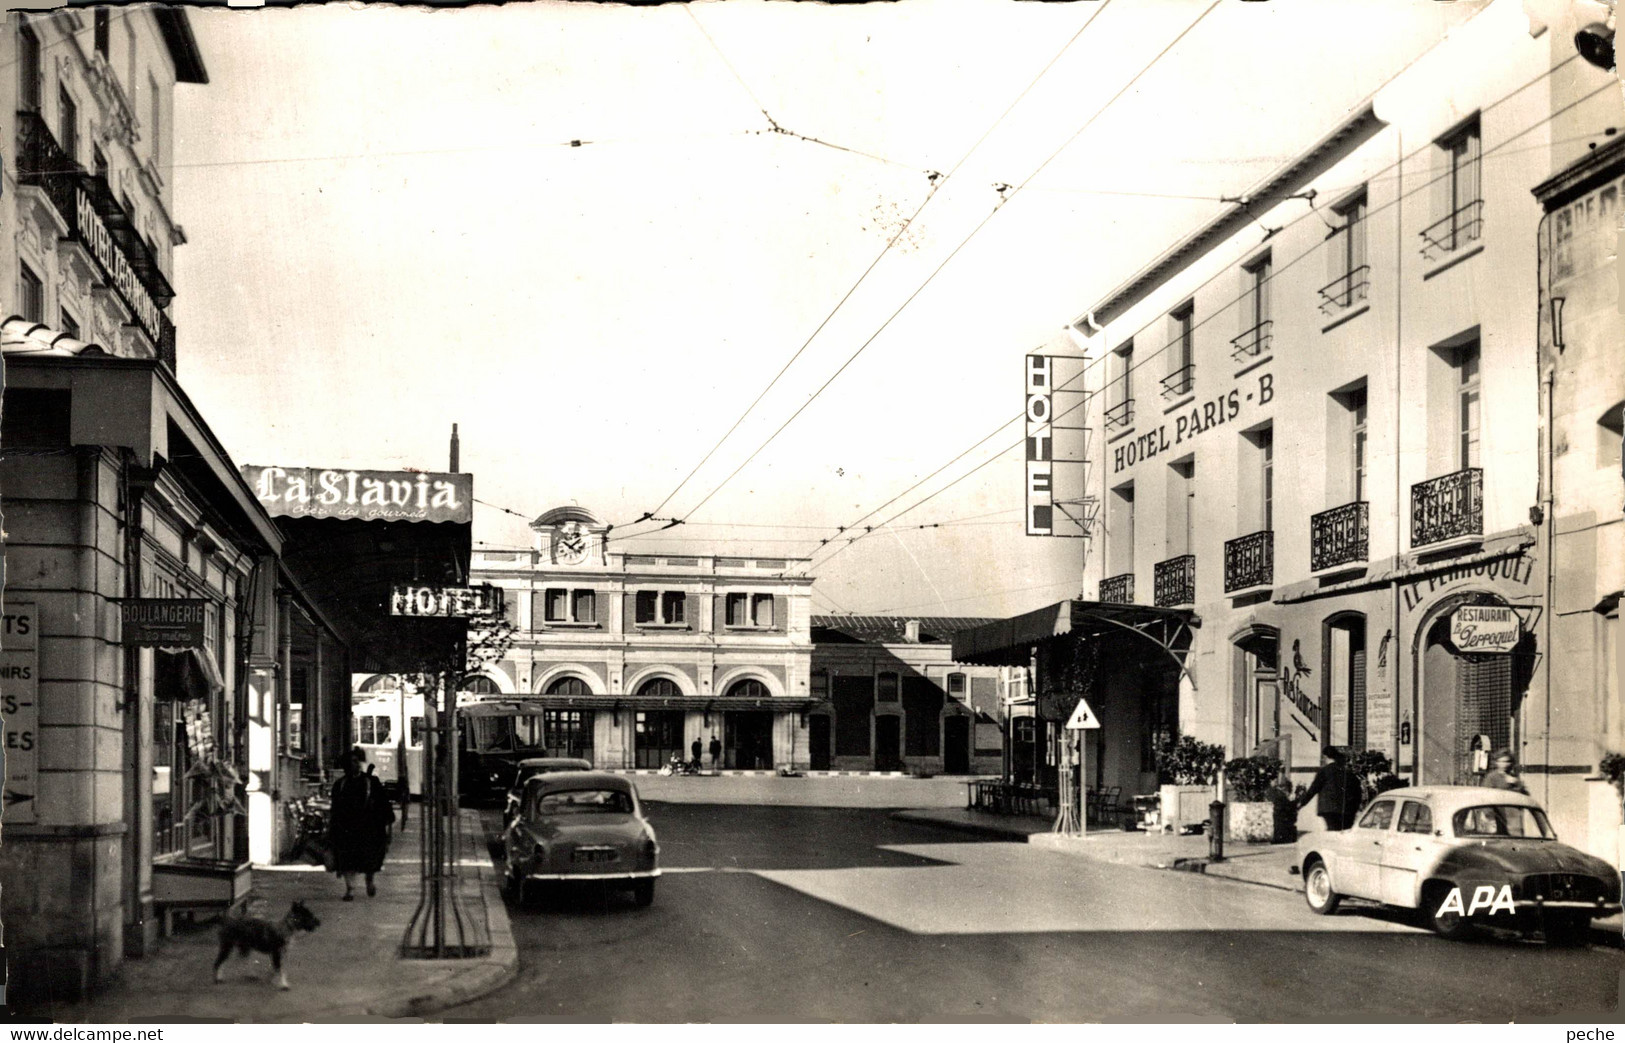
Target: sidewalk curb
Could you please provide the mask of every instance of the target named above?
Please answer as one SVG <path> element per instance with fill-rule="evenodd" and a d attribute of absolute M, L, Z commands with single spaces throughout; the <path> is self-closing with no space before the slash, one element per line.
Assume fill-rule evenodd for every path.
<path fill-rule="evenodd" d="M 463 1004 L 482 997 L 500 988 L 513 979 L 518 969 L 517 949 L 503 897 L 493 868 L 481 866 L 479 872 L 491 941 L 491 952 L 488 956 L 469 961 L 444 983 L 425 992 L 403 997 L 387 998 L 367 1012 L 375 1016 L 394 1019 L 417 1018 Z M 410 967 L 429 966 L 442 961 L 420 960 L 401 960 L 402 964 Z"/>
<path fill-rule="evenodd" d="M 889 817 L 898 821 L 927 825 L 942 829 L 1004 840 L 1027 842 L 1032 833 L 1018 828 L 941 819 L 919 810 L 906 809 L 892 812 Z"/>

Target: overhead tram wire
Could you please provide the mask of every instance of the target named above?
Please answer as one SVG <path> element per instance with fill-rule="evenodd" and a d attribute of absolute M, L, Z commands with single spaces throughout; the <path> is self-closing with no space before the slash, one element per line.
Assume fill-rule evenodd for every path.
<path fill-rule="evenodd" d="M 863 352 L 930 284 L 937 276 L 1011 200 L 1068 148 L 1105 112 L 1212 12 L 1222 0 L 1214 0 L 1210 5 L 1166 45 L 1076 131 L 1021 183 L 1005 193 L 985 218 L 974 228 L 856 351 L 751 454 L 685 514 L 690 515 L 696 512 L 761 453 L 857 359 Z"/>
<path fill-rule="evenodd" d="M 1105 0 L 1006 108 L 946 173 L 931 179 L 931 186 L 925 198 L 894 235 L 890 237 L 875 258 L 777 373 L 702 458 L 645 518 L 658 514 L 716 453 L 782 378 L 908 231 L 940 189 L 982 145 L 1114 0 Z M 741 84 L 772 126 L 778 127 L 741 77 Z M 732 66 L 718 48 L 718 54 L 732 71 Z M 703 34 L 705 28 L 694 18 Z M 691 18 L 695 17 L 688 7 Z"/>
<path fill-rule="evenodd" d="M 1504 139 L 1502 143 L 1481 153 L 1481 158 L 1495 154 L 1506 144 L 1520 138 L 1561 115 L 1569 109 L 1584 103 L 1604 91 L 1613 89 L 1613 84 L 1605 84 L 1597 89 Z M 893 515 L 889 520 L 871 528 L 878 530 L 897 518 L 923 505 L 954 486 L 1001 456 L 1022 445 L 1022 441 L 1018 440 L 974 468 L 904 510 Z M 1366 219 L 1403 202 L 1412 196 L 1431 187 L 1449 174 L 1443 174 L 1429 179 L 1390 201 L 1368 211 Z M 1321 247 L 1317 246 L 1305 251 L 1282 265 L 1274 267 L 1268 281 L 1272 280 L 1309 256 L 1318 252 Z M 1210 312 L 1208 316 L 1193 326 L 1192 331 L 1217 317 L 1247 298 L 1248 294 L 1244 293 Z M 1130 372 L 1148 364 L 1178 342 L 1177 337 L 1131 365 Z M 814 562 L 814 567 L 820 567 L 847 547 L 867 536 L 867 532 L 843 543 L 822 560 Z M 1080 373 L 1057 387 L 1058 391 L 1063 390 L 1076 380 L 1081 378 L 1102 359 L 1088 361 Z M 1000 431 L 1021 419 L 1022 414 L 1018 414 L 979 441 L 976 446 L 983 444 Z M 1385 169 L 1392 169 L 1400 163 L 1413 158 L 1431 147 L 1431 143 L 1407 155 Z M 1058 413 L 1054 419 L 1060 420 L 1082 406 L 1085 402 L 1079 402 Z M 1195 289 L 1200 290 L 1215 280 L 1229 274 L 1229 268 L 1211 277 Z M 1485 111 L 1529 86 L 1526 84 L 1481 110 Z M 1292 227 L 1299 221 L 1305 220 L 1317 211 L 1311 212 L 1293 220 L 1282 226 L 1282 230 Z M 1156 323 L 1159 319 L 1153 319 L 1130 336 L 1136 337 Z M 953 459 L 957 461 L 977 447 L 973 446 Z"/>

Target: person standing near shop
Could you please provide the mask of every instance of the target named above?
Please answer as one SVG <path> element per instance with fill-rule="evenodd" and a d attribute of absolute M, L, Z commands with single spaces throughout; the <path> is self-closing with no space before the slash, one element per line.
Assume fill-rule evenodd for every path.
<path fill-rule="evenodd" d="M 692 742 L 690 749 L 692 757 L 692 764 L 695 772 L 698 772 L 702 766 L 702 756 L 703 744 L 701 738 L 696 736 Z"/>
<path fill-rule="evenodd" d="M 720 771 L 722 766 L 722 757 L 723 747 L 717 736 L 712 735 L 709 745 L 709 751 L 711 759 L 712 772 Z"/>
<path fill-rule="evenodd" d="M 367 762 L 364 751 L 356 746 L 345 763 L 345 774 L 336 781 L 332 791 L 329 829 L 334 871 L 343 879 L 345 886 L 344 901 L 352 901 L 354 878 L 358 872 L 364 876 L 368 896 L 376 896 L 375 874 L 381 870 L 389 840 L 389 830 L 394 820 L 394 812 L 382 782 L 369 772 L 363 773 L 362 766 Z"/>
<path fill-rule="evenodd" d="M 1298 810 L 1306 806 L 1310 800 L 1318 797 L 1317 811 L 1328 831 L 1345 831 L 1353 825 L 1360 806 L 1361 790 L 1359 780 L 1347 766 L 1345 751 L 1338 747 L 1327 747 L 1322 752 L 1322 766 L 1315 776 L 1310 786 L 1296 804 Z"/>
<path fill-rule="evenodd" d="M 1509 748 L 1496 750 L 1492 757 L 1493 769 L 1484 775 L 1481 786 L 1515 791 L 1528 795 L 1528 790 L 1517 771 L 1513 754 Z"/>

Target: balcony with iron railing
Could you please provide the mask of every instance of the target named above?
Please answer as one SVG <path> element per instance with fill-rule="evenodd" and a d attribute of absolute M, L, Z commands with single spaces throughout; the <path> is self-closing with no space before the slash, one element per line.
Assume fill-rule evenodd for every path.
<path fill-rule="evenodd" d="M 1431 547 L 1451 541 L 1481 538 L 1483 534 L 1483 469 L 1469 468 L 1414 484 L 1411 491 L 1412 549 Z"/>
<path fill-rule="evenodd" d="M 78 174 L 84 171 L 61 146 L 44 119 L 37 111 L 18 110 L 17 115 L 17 138 L 16 171 L 20 183 L 43 189 L 65 223 L 73 223 L 74 199 L 71 184 L 67 178 L 52 176 Z"/>
<path fill-rule="evenodd" d="M 1100 583 L 1098 599 L 1103 603 L 1130 604 L 1134 603 L 1134 574 L 1130 572 L 1103 579 Z"/>
<path fill-rule="evenodd" d="M 1157 607 L 1170 607 L 1195 604 L 1195 555 L 1186 554 L 1157 563 L 1154 567 L 1154 600 Z"/>
<path fill-rule="evenodd" d="M 1318 290 L 1321 299 L 1319 307 L 1323 315 L 1334 316 L 1367 301 L 1370 281 L 1370 265 L 1361 265 L 1340 276 Z"/>
<path fill-rule="evenodd" d="M 1194 363 L 1187 363 L 1160 380 L 1162 397 L 1166 400 L 1173 401 L 1191 393 L 1194 387 Z"/>
<path fill-rule="evenodd" d="M 1243 593 L 1269 587 L 1273 584 L 1273 531 L 1264 530 L 1226 541 L 1224 551 L 1224 587 L 1226 594 Z"/>
<path fill-rule="evenodd" d="M 1452 254 L 1479 241 L 1482 235 L 1483 219 L 1483 200 L 1475 200 L 1455 210 L 1419 233 L 1423 241 L 1422 252 L 1424 259 L 1431 261 L 1444 260 Z"/>
<path fill-rule="evenodd" d="M 1134 408 L 1134 401 L 1131 397 L 1106 407 L 1104 411 L 1104 428 L 1109 433 L 1128 429 L 1133 426 Z"/>
<path fill-rule="evenodd" d="M 1369 503 L 1361 501 L 1350 503 L 1311 516 L 1311 573 L 1319 573 L 1330 569 L 1367 562 L 1369 550 Z"/>
<path fill-rule="evenodd" d="M 1272 320 L 1264 320 L 1231 340 L 1232 348 L 1232 358 L 1239 362 L 1244 362 L 1265 355 L 1270 349 L 1272 338 Z"/>

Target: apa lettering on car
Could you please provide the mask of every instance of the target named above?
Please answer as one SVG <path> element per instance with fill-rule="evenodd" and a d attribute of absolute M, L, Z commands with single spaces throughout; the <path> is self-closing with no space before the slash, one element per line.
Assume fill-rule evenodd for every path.
<path fill-rule="evenodd" d="M 1492 885 L 1480 885 L 1474 889 L 1473 894 L 1469 902 L 1464 906 L 1462 892 L 1459 886 L 1452 889 L 1438 910 L 1438 916 L 1453 912 L 1460 915 L 1471 917 L 1486 907 L 1490 915 L 1503 911 L 1510 913 L 1516 912 L 1509 884 L 1503 884 L 1498 892 Z"/>

